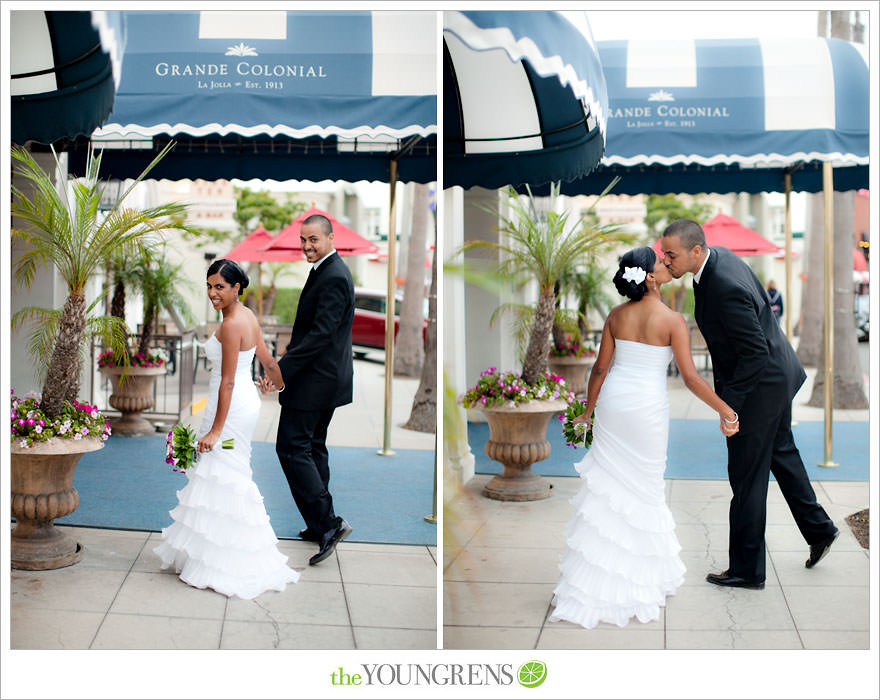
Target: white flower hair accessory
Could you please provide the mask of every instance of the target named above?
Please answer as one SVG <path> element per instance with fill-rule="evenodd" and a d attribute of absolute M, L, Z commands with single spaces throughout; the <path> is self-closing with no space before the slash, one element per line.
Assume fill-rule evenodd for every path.
<path fill-rule="evenodd" d="M 625 267 L 622 277 L 623 279 L 631 282 L 637 285 L 642 283 L 646 277 L 646 271 L 640 267 Z"/>

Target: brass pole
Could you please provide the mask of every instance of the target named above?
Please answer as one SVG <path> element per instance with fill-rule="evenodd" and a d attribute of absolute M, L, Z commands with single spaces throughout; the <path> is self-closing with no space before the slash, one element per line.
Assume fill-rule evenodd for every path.
<path fill-rule="evenodd" d="M 792 340 L 791 305 L 792 293 L 791 289 L 792 281 L 792 242 L 790 197 L 791 193 L 791 173 L 785 173 L 785 278 L 785 295 L 784 302 L 786 306 L 785 317 L 785 328 L 786 336 L 790 343 Z"/>
<path fill-rule="evenodd" d="M 824 229 L 824 309 L 825 323 L 824 346 L 825 363 L 824 372 L 824 396 L 825 444 L 824 461 L 818 464 L 822 467 L 836 467 L 840 465 L 832 461 L 833 367 L 833 306 L 834 284 L 833 276 L 834 244 L 833 219 L 833 177 L 832 164 L 826 160 L 823 165 Z"/>
<path fill-rule="evenodd" d="M 438 449 L 437 451 L 438 443 L 437 432 L 435 427 L 435 438 L 434 461 L 434 483 L 433 490 L 432 513 L 429 515 L 424 516 L 424 520 L 435 525 L 437 522 L 437 477 Z"/>
<path fill-rule="evenodd" d="M 377 453 L 384 456 L 390 456 L 395 454 L 390 447 L 390 439 L 392 414 L 391 407 L 393 368 L 395 289 L 396 221 L 395 198 L 397 175 L 397 161 L 393 158 L 390 163 L 389 224 L 388 231 L 387 286 L 385 332 L 385 372 L 384 423 L 383 446 Z"/>

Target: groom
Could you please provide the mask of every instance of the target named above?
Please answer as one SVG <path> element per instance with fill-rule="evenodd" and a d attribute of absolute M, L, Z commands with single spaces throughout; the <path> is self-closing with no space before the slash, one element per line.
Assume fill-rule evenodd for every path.
<path fill-rule="evenodd" d="M 733 493 L 729 513 L 729 567 L 724 573 L 707 575 L 708 582 L 722 586 L 764 589 L 765 582 L 765 541 L 766 507 L 769 473 L 774 475 L 799 529 L 811 549 L 805 567 L 812 568 L 828 551 L 839 532 L 817 501 L 791 432 L 791 402 L 807 376 L 792 347 L 780 329 L 763 286 L 746 263 L 725 247 L 707 247 L 703 230 L 695 221 L 680 219 L 671 223 L 662 234 L 664 262 L 676 280 L 687 272 L 694 273 L 695 318 L 712 357 L 715 391 L 738 413 L 739 433 L 727 438 L 729 479 Z"/>
<path fill-rule="evenodd" d="M 319 213 L 305 218 L 301 228 L 301 249 L 312 269 L 302 290 L 289 344 L 278 364 L 285 382 L 278 395 L 281 408 L 276 450 L 293 497 L 307 527 L 300 532 L 300 537 L 319 544 L 319 550 L 308 563 L 314 566 L 331 555 L 339 543 L 353 531 L 346 521 L 335 515 L 328 486 L 330 477 L 326 436 L 335 408 L 352 402 L 353 370 L 351 331 L 354 311 L 354 288 L 350 272 L 334 248 L 331 222 Z M 265 376 L 260 384 L 264 394 L 274 388 Z"/>

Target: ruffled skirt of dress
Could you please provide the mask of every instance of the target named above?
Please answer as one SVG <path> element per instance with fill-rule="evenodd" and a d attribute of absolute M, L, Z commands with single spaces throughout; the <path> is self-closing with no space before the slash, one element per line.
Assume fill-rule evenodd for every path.
<path fill-rule="evenodd" d="M 153 550 L 162 558 L 161 568 L 174 567 L 181 580 L 196 588 L 210 588 L 227 596 L 251 599 L 268 590 L 283 591 L 288 583 L 296 583 L 299 573 L 287 566 L 287 557 L 278 551 L 276 538 L 258 488 L 253 480 L 250 465 L 250 441 L 253 431 L 248 414 L 255 417 L 258 412 L 233 400 L 221 439 L 235 438 L 235 449 L 224 450 L 218 445 L 213 451 L 202 455 L 198 463 L 186 472 L 188 484 L 177 492 L 178 504 L 170 513 L 174 522 L 162 531 L 163 542 Z M 213 420 L 213 411 L 208 411 L 199 436 L 207 432 Z"/>
<path fill-rule="evenodd" d="M 641 623 L 658 619 L 667 598 L 682 584 L 685 567 L 679 556 L 681 548 L 674 531 L 675 522 L 665 500 L 663 473 L 665 469 L 668 431 L 668 400 L 663 386 L 661 394 L 652 398 L 645 384 L 636 382 L 630 392 L 628 382 L 611 383 L 610 374 L 597 407 L 593 444 L 584 458 L 576 467 L 583 480 L 580 491 L 571 501 L 577 510 L 566 528 L 566 546 L 560 561 L 561 577 L 554 591 L 554 607 L 550 621 L 566 620 L 591 629 L 603 621 L 624 627 L 634 615 Z"/>

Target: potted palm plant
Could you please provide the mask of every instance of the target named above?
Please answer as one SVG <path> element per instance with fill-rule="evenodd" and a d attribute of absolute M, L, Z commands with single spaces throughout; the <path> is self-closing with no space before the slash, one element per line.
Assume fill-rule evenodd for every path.
<path fill-rule="evenodd" d="M 144 310 L 139 341 L 135 348 L 129 350 L 127 342 L 125 352 L 121 354 L 112 349 L 106 350 L 98 356 L 99 370 L 114 383 L 109 401 L 110 405 L 121 412 L 121 417 L 110 422 L 115 434 L 126 436 L 148 435 L 156 431 L 153 425 L 140 414 L 154 405 L 154 385 L 156 378 L 165 374 L 167 357 L 164 349 L 153 346 L 158 313 L 161 308 L 171 309 L 186 322 L 192 322 L 192 312 L 180 291 L 181 287 L 188 285 L 189 281 L 181 273 L 182 265 L 172 263 L 163 256 L 157 259 L 153 249 L 148 249 L 132 269 L 132 278 L 139 283 L 144 302 Z"/>
<path fill-rule="evenodd" d="M 539 210 L 530 190 L 524 199 L 511 188 L 506 191 L 510 214 L 501 218 L 499 229 L 507 238 L 499 242 L 470 241 L 461 250 L 479 247 L 494 249 L 501 254 L 497 272 L 505 278 L 524 284 L 530 281 L 537 282 L 539 294 L 531 322 L 521 373 L 502 372 L 492 367 L 482 373 L 477 384 L 464 395 L 462 404 L 482 411 L 489 422 L 490 436 L 485 448 L 489 457 L 502 463 L 504 470 L 484 487 L 484 495 L 500 500 L 536 500 L 549 496 L 549 483 L 530 469 L 532 464 L 550 456 L 550 444 L 545 438 L 550 417 L 564 411 L 574 396 L 562 377 L 548 372 L 548 361 L 551 345 L 551 332 L 556 314 L 556 283 L 562 273 L 612 240 L 614 227 L 589 225 L 583 218 L 570 223 L 568 211 L 557 212 L 554 205 L 559 193 L 559 184 L 552 186 L 547 210 Z"/>
<path fill-rule="evenodd" d="M 549 365 L 552 372 L 563 376 L 571 389 L 578 396 L 585 395 L 587 387 L 587 374 L 595 360 L 597 348 L 590 336 L 589 315 L 591 310 L 596 310 L 603 318 L 615 302 L 603 287 L 610 276 L 594 255 L 590 256 L 585 264 L 580 264 L 564 271 L 557 283 L 558 292 L 556 317 L 552 330 L 553 340 L 550 352 Z M 634 237 L 618 232 L 614 237 L 614 243 L 631 243 Z M 573 298 L 576 302 L 573 308 L 566 307 L 565 302 Z"/>
<path fill-rule="evenodd" d="M 573 309 L 557 309 L 548 361 L 550 371 L 564 378 L 571 391 L 577 396 L 585 395 L 587 386 L 586 373 L 595 360 L 596 350 L 594 344 L 585 338 L 582 331 L 580 314 Z"/>
<path fill-rule="evenodd" d="M 90 338 L 98 334 L 105 345 L 121 352 L 125 342 L 125 326 L 121 319 L 98 315 L 86 298 L 86 284 L 118 247 L 143 248 L 145 234 L 162 230 L 164 218 L 183 209 L 179 203 L 139 210 L 122 208 L 122 202 L 137 184 L 171 148 L 169 144 L 121 196 L 105 217 L 98 212 L 103 188 L 99 178 L 101 155 L 89 150 L 85 177 L 57 190 L 51 177 L 44 172 L 27 150 L 13 145 L 12 154 L 16 171 L 30 187 L 28 194 L 13 185 L 11 213 L 17 218 L 10 234 L 28 247 L 15 261 L 16 282 L 29 289 L 39 268 L 51 265 L 66 285 L 67 296 L 62 309 L 23 307 L 12 317 L 12 328 L 30 325 L 29 348 L 44 373 L 41 394 L 20 399 L 12 394 L 11 490 L 12 514 L 17 523 L 11 537 L 11 565 L 21 569 L 52 569 L 74 564 L 82 558 L 82 548 L 74 539 L 54 527 L 54 519 L 74 512 L 80 500 L 72 481 L 76 464 L 84 453 L 102 448 L 110 431 L 97 408 L 79 400 L 81 355 Z"/>

